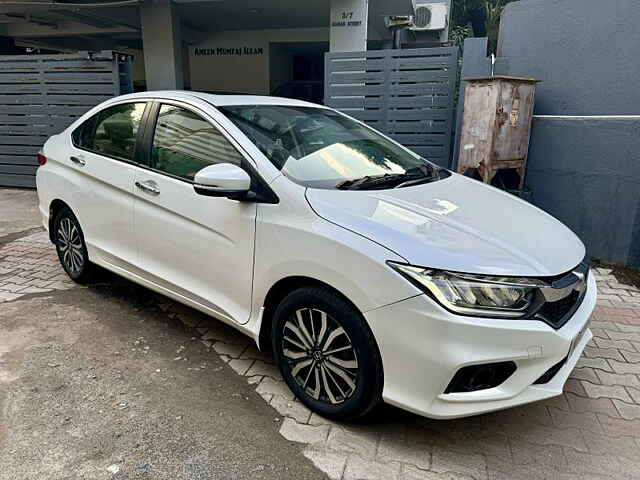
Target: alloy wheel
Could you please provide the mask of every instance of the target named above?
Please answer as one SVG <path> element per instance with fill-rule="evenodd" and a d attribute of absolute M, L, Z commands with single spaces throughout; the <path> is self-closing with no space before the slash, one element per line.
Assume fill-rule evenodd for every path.
<path fill-rule="evenodd" d="M 82 242 L 79 230 L 69 217 L 63 217 L 59 223 L 57 233 L 57 244 L 61 254 L 61 259 L 68 272 L 75 274 L 82 270 L 84 263 L 84 258 Z"/>
<path fill-rule="evenodd" d="M 351 340 L 339 322 L 323 311 L 314 308 L 297 309 L 294 315 L 285 322 L 283 327 L 282 348 L 283 355 L 288 363 L 291 375 L 302 389 L 313 399 L 334 405 L 342 403 L 352 396 L 356 389 L 358 378 L 358 359 Z"/>

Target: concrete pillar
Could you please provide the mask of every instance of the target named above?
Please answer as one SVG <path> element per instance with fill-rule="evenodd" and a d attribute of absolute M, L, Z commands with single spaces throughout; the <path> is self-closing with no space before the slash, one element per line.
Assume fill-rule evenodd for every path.
<path fill-rule="evenodd" d="M 368 5 L 368 0 L 331 0 L 330 31 L 330 52 L 346 52 L 365 51 L 367 47 Z"/>
<path fill-rule="evenodd" d="M 180 28 L 180 21 L 173 4 L 168 0 L 155 0 L 151 2 L 145 2 L 140 8 L 143 44 L 143 50 L 147 90 L 184 89 L 183 71 L 184 67 L 183 60 L 183 49 Z"/>

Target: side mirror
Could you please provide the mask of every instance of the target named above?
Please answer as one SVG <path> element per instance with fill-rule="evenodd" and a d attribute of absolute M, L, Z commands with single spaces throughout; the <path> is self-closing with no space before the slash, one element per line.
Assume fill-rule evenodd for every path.
<path fill-rule="evenodd" d="M 251 179 L 247 172 L 241 168 L 231 163 L 220 163 L 218 164 L 210 165 L 197 172 L 194 179 L 194 190 L 199 194 L 207 196 L 226 197 L 233 199 L 239 200 L 243 198 L 249 193 L 251 185 Z"/>

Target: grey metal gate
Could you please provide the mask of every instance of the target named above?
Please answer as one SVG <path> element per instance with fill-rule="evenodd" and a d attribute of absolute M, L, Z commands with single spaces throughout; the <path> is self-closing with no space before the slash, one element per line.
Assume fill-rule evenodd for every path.
<path fill-rule="evenodd" d="M 359 52 L 325 54 L 325 104 L 363 121 L 428 159 L 446 167 L 450 166 L 451 138 L 458 65 L 458 47 L 453 47 L 391 50 L 375 50 Z"/>
<path fill-rule="evenodd" d="M 0 186 L 35 187 L 36 154 L 48 137 L 63 130 L 79 116 L 102 101 L 117 95 L 132 92 L 131 65 L 130 58 L 110 51 L 104 51 L 91 55 L 87 52 L 72 54 L 44 55 L 14 55 L 0 56 Z"/>

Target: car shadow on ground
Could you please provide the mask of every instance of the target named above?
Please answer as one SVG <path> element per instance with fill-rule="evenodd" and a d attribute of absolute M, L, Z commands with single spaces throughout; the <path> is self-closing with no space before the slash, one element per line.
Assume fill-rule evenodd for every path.
<path fill-rule="evenodd" d="M 488 473 L 497 478 L 555 478 L 564 473 L 582 473 L 610 476 L 636 465 L 639 453 L 640 421 L 629 422 L 619 416 L 608 398 L 588 398 L 578 380 L 584 372 L 569 380 L 565 393 L 558 397 L 532 404 L 468 418 L 452 420 L 432 420 L 386 405 L 381 405 L 363 421 L 334 423 L 312 414 L 292 396 L 280 377 L 269 354 L 257 351 L 252 341 L 226 324 L 108 272 L 101 272 L 100 281 L 87 287 L 100 295 L 126 300 L 135 308 L 167 317 L 172 325 L 198 337 L 250 383 L 255 383 L 257 392 L 290 422 L 282 425 L 281 434 L 290 440 L 308 443 L 308 457 L 331 475 L 331 469 L 325 466 L 329 455 L 344 457 L 348 472 L 349 459 L 355 456 L 382 469 L 397 463 L 419 469 L 441 472 L 454 472 L 474 478 L 487 478 Z"/>

